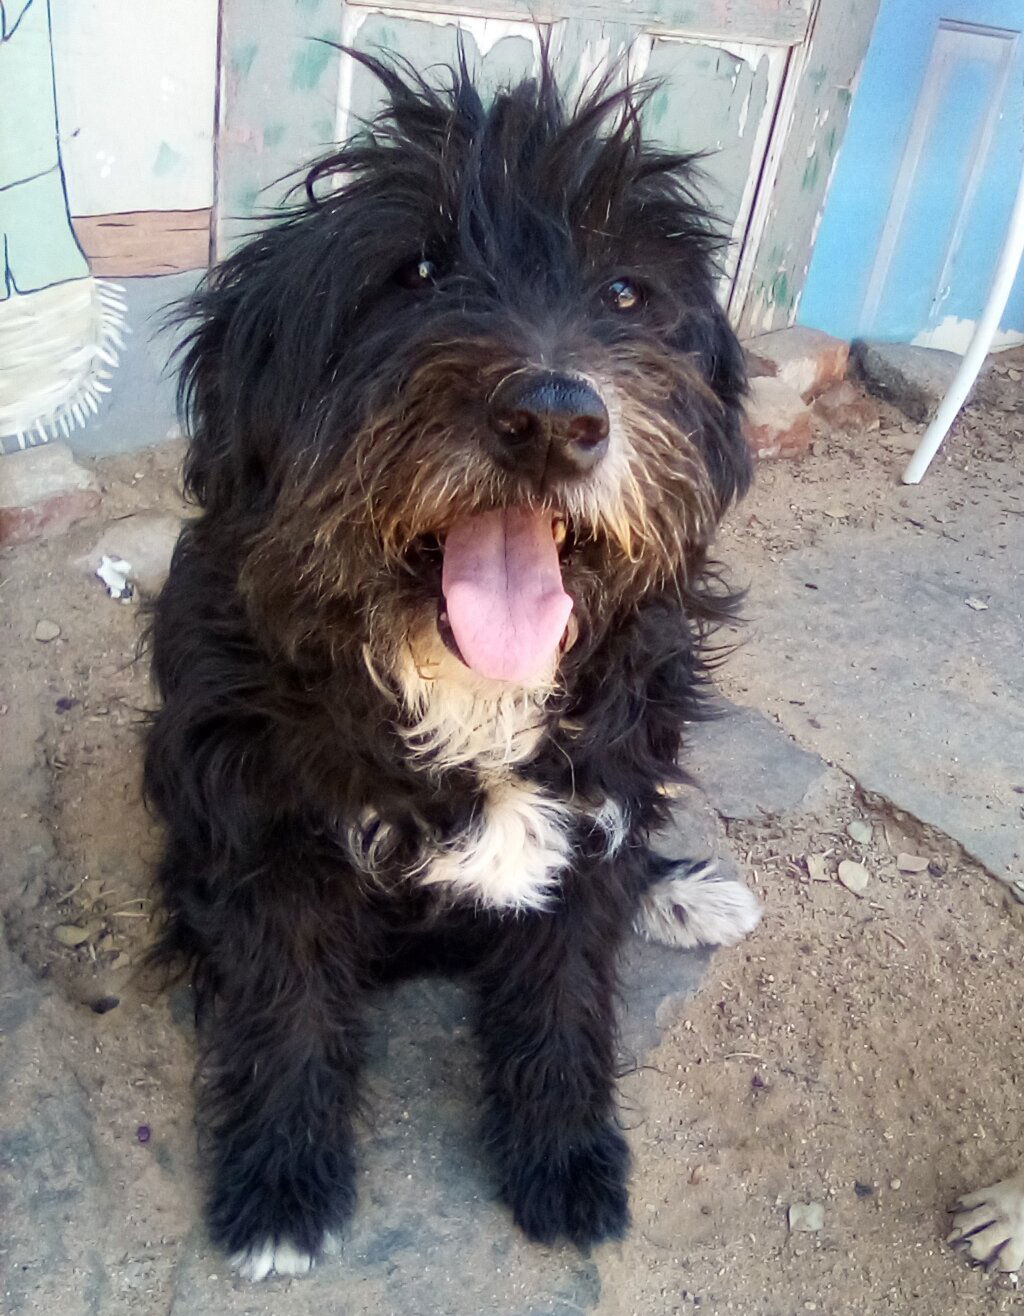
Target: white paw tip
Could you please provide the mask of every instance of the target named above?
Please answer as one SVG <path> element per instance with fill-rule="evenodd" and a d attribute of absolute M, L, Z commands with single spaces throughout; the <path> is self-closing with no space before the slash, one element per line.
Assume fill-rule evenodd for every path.
<path fill-rule="evenodd" d="M 269 1243 L 256 1245 L 232 1258 L 232 1264 L 241 1276 L 253 1282 L 259 1282 L 273 1275 L 284 1276 L 299 1276 L 309 1273 L 314 1264 L 314 1256 L 286 1242 Z"/>
<path fill-rule="evenodd" d="M 1016 1175 L 990 1187 L 962 1196 L 953 1209 L 953 1227 L 946 1241 L 963 1251 L 974 1264 L 1005 1273 L 1013 1273 L 1024 1267 L 1024 1170 Z"/>
<path fill-rule="evenodd" d="M 717 865 L 713 859 L 691 867 L 681 876 L 667 878 L 653 885 L 644 896 L 636 921 L 636 930 L 648 939 L 677 948 L 691 948 L 701 945 L 734 945 L 757 927 L 761 917 L 761 907 L 753 893 L 740 882 L 717 877 Z"/>

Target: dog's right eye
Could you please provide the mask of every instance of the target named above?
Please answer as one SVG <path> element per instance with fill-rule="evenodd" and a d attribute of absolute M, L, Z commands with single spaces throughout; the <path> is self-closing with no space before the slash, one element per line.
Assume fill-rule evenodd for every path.
<path fill-rule="evenodd" d="M 400 285 L 411 290 L 422 290 L 430 287 L 436 282 L 439 272 L 437 264 L 433 261 L 426 258 L 421 258 L 403 265 L 396 271 L 395 278 Z"/>

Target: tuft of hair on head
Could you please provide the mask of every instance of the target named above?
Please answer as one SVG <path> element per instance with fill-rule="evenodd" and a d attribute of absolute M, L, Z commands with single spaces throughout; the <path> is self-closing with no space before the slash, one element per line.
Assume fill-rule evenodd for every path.
<path fill-rule="evenodd" d="M 498 86 L 488 104 L 482 99 L 461 34 L 454 63 L 432 67 L 438 79 L 431 81 L 404 56 L 387 50 L 374 53 L 327 42 L 370 72 L 384 90 L 384 103 L 372 118 L 362 121 L 346 142 L 324 154 L 302 173 L 290 195 L 302 192 L 309 206 L 329 204 L 336 191 L 382 163 L 388 152 L 419 152 L 432 169 L 448 160 L 468 165 L 492 186 L 500 169 L 514 186 L 516 169 L 530 172 L 535 183 L 549 182 L 537 192 L 540 198 L 561 196 L 566 210 L 595 224 L 608 223 L 616 200 L 629 185 L 644 186 L 674 205 L 676 221 L 685 220 L 685 232 L 677 226 L 676 236 L 698 244 L 712 259 L 728 244 L 728 235 L 709 210 L 703 192 L 702 152 L 666 151 L 647 138 L 642 115 L 663 84 L 660 79 L 631 77 L 629 49 L 587 78 L 571 101 L 560 88 L 549 35 L 540 37 L 536 74 Z M 466 147 L 475 143 L 467 162 Z"/>

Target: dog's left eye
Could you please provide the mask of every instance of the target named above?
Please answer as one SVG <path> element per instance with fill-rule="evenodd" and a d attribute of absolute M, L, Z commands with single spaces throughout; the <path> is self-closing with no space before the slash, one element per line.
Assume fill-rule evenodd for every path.
<path fill-rule="evenodd" d="M 620 312 L 627 313 L 639 309 L 644 300 L 642 292 L 638 285 L 627 279 L 621 278 L 613 281 L 605 288 L 604 298 L 610 309 Z"/>
<path fill-rule="evenodd" d="M 421 258 L 400 267 L 395 276 L 397 282 L 402 286 L 409 289 L 416 290 L 428 288 L 436 282 L 439 272 L 437 264 L 433 261 L 426 258 Z"/>

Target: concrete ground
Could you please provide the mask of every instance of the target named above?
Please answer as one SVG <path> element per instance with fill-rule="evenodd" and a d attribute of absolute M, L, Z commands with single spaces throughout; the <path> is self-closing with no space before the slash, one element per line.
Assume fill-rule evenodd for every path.
<path fill-rule="evenodd" d="M 1021 815 L 1024 808 L 1024 493 L 1021 385 L 1004 371 L 989 374 L 976 404 L 919 490 L 895 482 L 919 428 L 884 409 L 879 431 L 851 439 L 823 433 L 806 460 L 763 466 L 758 487 L 722 533 L 721 555 L 749 590 L 748 620 L 719 682 L 732 715 L 694 732 L 689 762 L 705 793 L 680 796 L 678 821 L 689 848 L 715 850 L 741 867 L 766 904 L 765 923 L 745 945 L 709 958 L 634 948 L 627 969 L 622 1051 L 624 1118 L 635 1153 L 634 1231 L 626 1243 L 587 1255 L 526 1245 L 497 1204 L 473 1136 L 473 1060 L 463 996 L 453 987 L 415 982 L 381 1003 L 371 1070 L 373 1120 L 363 1133 L 361 1206 L 342 1253 L 307 1280 L 243 1284 L 204 1241 L 189 1090 L 193 1045 L 187 988 L 152 996 L 131 975 L 148 931 L 147 873 L 157 838 L 137 799 L 138 725 L 149 691 L 132 657 L 139 608 L 113 602 L 81 563 L 139 528 L 132 514 L 175 515 L 173 446 L 95 464 L 104 491 L 98 516 L 57 537 L 0 554 L 0 734 L 1 900 L 7 936 L 0 957 L 0 1311 L 66 1316 L 364 1313 L 554 1316 L 570 1313 L 865 1313 L 1010 1312 L 1020 1300 L 1011 1282 L 970 1271 L 941 1244 L 948 1199 L 1008 1171 L 1024 1139 Z M 791 1228 L 791 1206 L 822 1207 L 817 1229 Z"/>

